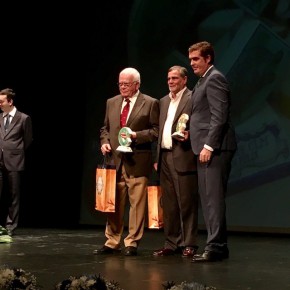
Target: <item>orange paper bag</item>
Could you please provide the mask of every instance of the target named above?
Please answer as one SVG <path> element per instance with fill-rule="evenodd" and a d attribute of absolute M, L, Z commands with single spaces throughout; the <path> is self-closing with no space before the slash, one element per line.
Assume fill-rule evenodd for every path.
<path fill-rule="evenodd" d="M 104 165 L 99 165 L 96 170 L 96 198 L 95 209 L 99 211 L 106 212 L 115 212 L 115 203 L 116 181 L 116 169 L 114 165 L 108 165 L 102 164 Z"/>
<path fill-rule="evenodd" d="M 162 199 L 162 195 L 161 188 L 162 187 L 153 185 L 147 187 L 148 197 L 148 228 L 154 229 L 158 229 L 163 228 L 163 216 Z"/>

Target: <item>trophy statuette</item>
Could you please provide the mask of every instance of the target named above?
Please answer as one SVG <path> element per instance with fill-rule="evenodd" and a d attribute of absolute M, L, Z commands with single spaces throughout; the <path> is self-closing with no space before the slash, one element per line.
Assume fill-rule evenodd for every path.
<path fill-rule="evenodd" d="M 170 136 L 175 139 L 180 140 L 185 138 L 183 131 L 185 130 L 187 121 L 189 120 L 189 115 L 185 113 L 184 113 L 179 117 L 178 122 L 176 128 L 176 132 L 175 132 Z"/>
<path fill-rule="evenodd" d="M 122 128 L 121 128 L 118 134 L 118 139 L 120 146 L 118 146 L 116 150 L 120 152 L 126 153 L 131 152 L 132 152 L 132 150 L 130 146 L 132 142 L 132 141 L 130 137 L 132 133 L 132 130 L 128 127 L 124 127 Z M 125 135 L 126 136 L 125 138 L 121 137 Z"/>

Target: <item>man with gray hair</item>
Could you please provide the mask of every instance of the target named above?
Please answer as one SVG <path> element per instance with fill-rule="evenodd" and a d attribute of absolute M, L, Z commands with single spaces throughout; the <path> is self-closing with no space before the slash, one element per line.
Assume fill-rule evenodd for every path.
<path fill-rule="evenodd" d="M 155 168 L 160 174 L 160 183 L 162 191 L 165 242 L 163 247 L 153 252 L 153 256 L 168 256 L 176 254 L 191 258 L 197 253 L 198 211 L 198 190 L 197 177 L 196 158 L 192 150 L 190 140 L 183 137 L 184 131 L 189 129 L 189 124 L 188 119 L 191 112 L 191 92 L 187 87 L 188 73 L 186 68 L 181 66 L 174 66 L 168 69 L 167 80 L 169 93 L 160 100 L 160 115 L 159 120 L 160 132 L 158 140 L 156 161 Z"/>

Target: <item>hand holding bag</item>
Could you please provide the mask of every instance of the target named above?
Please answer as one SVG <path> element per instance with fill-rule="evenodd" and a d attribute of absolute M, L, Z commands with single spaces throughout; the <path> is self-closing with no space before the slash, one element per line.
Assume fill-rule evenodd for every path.
<path fill-rule="evenodd" d="M 102 212 L 115 212 L 115 205 L 116 183 L 116 169 L 115 165 L 111 165 L 107 164 L 107 159 L 105 154 L 102 164 L 98 165 L 96 171 L 96 198 L 95 209 Z"/>

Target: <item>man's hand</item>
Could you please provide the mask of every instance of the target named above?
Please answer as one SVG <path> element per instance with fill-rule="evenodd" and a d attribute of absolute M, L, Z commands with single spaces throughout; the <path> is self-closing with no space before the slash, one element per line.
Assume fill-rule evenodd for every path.
<path fill-rule="evenodd" d="M 111 152 L 111 148 L 110 144 L 103 144 L 101 147 L 101 151 L 104 156 L 105 154 Z"/>
<path fill-rule="evenodd" d="M 136 132 L 131 131 L 133 132 L 131 134 L 121 133 L 120 136 L 125 139 L 128 138 L 132 139 L 136 139 Z"/>
<path fill-rule="evenodd" d="M 183 141 L 185 141 L 189 139 L 189 131 L 182 131 L 182 132 L 184 135 Z"/>
<path fill-rule="evenodd" d="M 210 160 L 212 155 L 212 151 L 209 150 L 205 148 L 203 148 L 200 153 L 199 155 L 199 159 L 200 163 L 208 163 Z"/>

